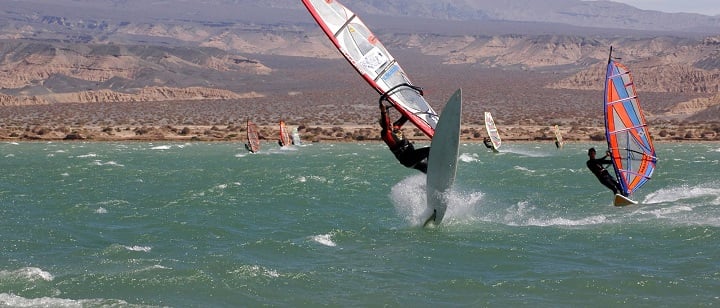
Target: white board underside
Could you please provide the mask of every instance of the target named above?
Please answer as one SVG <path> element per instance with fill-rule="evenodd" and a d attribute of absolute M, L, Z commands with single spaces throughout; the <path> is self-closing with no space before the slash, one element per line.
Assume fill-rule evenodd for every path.
<path fill-rule="evenodd" d="M 459 145 L 460 126 L 462 109 L 462 102 L 461 91 L 459 88 L 452 96 L 446 105 L 441 115 L 432 140 L 430 152 L 428 159 L 427 182 L 427 200 L 428 208 L 434 211 L 434 224 L 439 224 L 445 215 L 448 204 L 448 193 L 454 182 L 456 174 Z"/>

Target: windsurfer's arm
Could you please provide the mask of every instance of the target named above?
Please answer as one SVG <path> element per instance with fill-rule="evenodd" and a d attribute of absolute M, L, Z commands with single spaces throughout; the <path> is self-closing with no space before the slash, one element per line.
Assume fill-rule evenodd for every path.
<path fill-rule="evenodd" d="M 380 124 L 383 130 L 390 128 L 390 119 L 387 114 L 387 110 L 385 105 L 381 102 L 379 105 L 379 106 L 381 113 Z"/>

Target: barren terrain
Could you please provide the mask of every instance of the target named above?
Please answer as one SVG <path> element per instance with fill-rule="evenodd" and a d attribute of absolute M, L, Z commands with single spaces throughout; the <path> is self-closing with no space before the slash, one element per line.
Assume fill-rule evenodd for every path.
<path fill-rule="evenodd" d="M 287 64 L 298 59 L 287 59 L 279 61 L 268 59 L 263 61 L 280 68 L 276 78 L 258 78 L 247 88 L 266 94 L 256 97 L 203 100 L 170 100 L 158 102 L 64 103 L 0 107 L 0 140 L 55 140 L 70 139 L 93 140 L 192 140 L 245 141 L 245 124 L 248 119 L 259 124 L 263 139 L 274 140 L 278 137 L 277 124 L 281 119 L 298 128 L 304 142 L 353 141 L 379 140 L 377 94 L 342 60 L 307 59 L 294 65 Z M 486 135 L 482 120 L 483 111 L 492 112 L 504 140 L 552 140 L 551 126 L 559 125 L 566 141 L 603 140 L 602 90 L 560 90 L 547 87 L 552 81 L 564 78 L 556 73 L 478 68 L 468 65 L 451 65 L 433 62 L 432 58 L 412 53 L 402 53 L 406 71 L 413 72 L 414 83 L 424 86 L 426 98 L 436 110 L 441 111 L 445 101 L 455 89 L 462 88 L 464 103 L 462 140 L 479 141 Z M 646 111 L 654 140 L 720 140 L 720 122 L 718 118 L 699 121 L 676 120 L 672 113 L 678 101 L 690 100 L 695 95 L 686 93 L 644 92 L 639 88 L 641 103 Z M 428 140 L 417 130 L 407 126 L 406 134 L 419 141 Z"/>
<path fill-rule="evenodd" d="M 178 1 L 27 0 L 15 2 L 0 9 L 0 73 L 0 140 L 244 140 L 247 119 L 260 125 L 264 139 L 274 140 L 280 119 L 297 128 L 307 142 L 379 140 L 377 94 L 351 68 L 317 26 L 300 2 L 285 0 L 263 2 L 212 0 L 200 8 L 192 2 Z M 624 64 L 630 68 L 655 140 L 720 140 L 720 39 L 717 35 L 717 17 L 639 11 L 626 6 L 614 11 L 632 15 L 633 23 L 606 26 L 619 16 L 600 14 L 612 4 L 572 0 L 573 7 L 544 4 L 520 8 L 510 2 L 480 1 L 469 7 L 443 6 L 447 11 L 438 11 L 437 1 L 420 1 L 408 11 L 398 3 L 349 1 L 345 3 L 363 13 L 369 25 L 410 76 L 414 84 L 424 87 L 427 101 L 440 113 L 446 100 L 458 87 L 463 89 L 463 140 L 476 141 L 485 136 L 482 120 L 483 111 L 491 111 L 504 140 L 551 140 L 551 127 L 558 124 L 566 140 L 603 140 L 602 88 L 608 46 L 616 46 Z M 427 140 L 420 132 L 407 125 L 406 134 L 418 140 Z"/>

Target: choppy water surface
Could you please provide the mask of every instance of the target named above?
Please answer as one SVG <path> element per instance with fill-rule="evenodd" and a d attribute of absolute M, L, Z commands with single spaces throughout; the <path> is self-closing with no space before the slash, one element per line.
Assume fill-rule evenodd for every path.
<path fill-rule="evenodd" d="M 558 151 L 551 143 L 506 143 L 499 154 L 490 153 L 480 144 L 462 144 L 457 181 L 445 222 L 439 227 L 424 230 L 419 225 L 426 216 L 424 175 L 400 166 L 383 144 L 314 144 L 281 150 L 268 142 L 259 154 L 248 154 L 240 143 L 0 143 L 0 305 L 21 306 L 306 306 L 527 306 L 707 306 L 720 304 L 720 144 L 658 144 L 659 166 L 652 180 L 632 197 L 642 204 L 619 209 L 611 205 L 612 193 L 601 185 L 585 167 L 586 148 L 603 144 L 571 144 Z"/>

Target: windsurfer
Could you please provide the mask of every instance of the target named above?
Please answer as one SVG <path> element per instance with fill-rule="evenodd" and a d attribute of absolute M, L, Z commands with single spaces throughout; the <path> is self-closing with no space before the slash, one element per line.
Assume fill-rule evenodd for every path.
<path fill-rule="evenodd" d="M 387 107 L 380 101 L 379 106 L 381 112 L 380 125 L 382 129 L 381 134 L 381 138 L 388 146 L 400 163 L 409 168 L 413 168 L 425 173 L 427 172 L 427 158 L 429 154 L 430 147 L 421 148 L 416 150 L 411 142 L 408 141 L 404 136 L 401 129 L 402 125 L 408 120 L 405 116 L 401 116 L 398 120 L 392 123 L 387 111 Z"/>
<path fill-rule="evenodd" d="M 596 151 L 593 147 L 588 150 L 589 159 L 586 163 L 587 166 L 598 179 L 602 184 L 611 190 L 616 194 L 620 193 L 624 196 L 627 197 L 618 181 L 613 178 L 609 173 L 603 166 L 612 164 L 612 160 L 606 159 L 610 154 L 609 150 L 603 158 L 595 159 Z"/>
<path fill-rule="evenodd" d="M 494 150 L 494 146 L 490 137 L 484 137 L 483 142 L 486 147 Z"/>
<path fill-rule="evenodd" d="M 245 143 L 245 145 L 244 143 L 245 147 L 249 152 L 254 153 L 253 149 L 252 148 L 249 144 Z"/>

